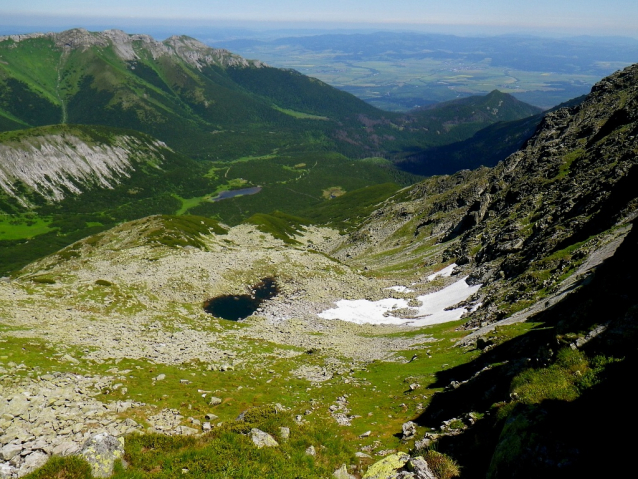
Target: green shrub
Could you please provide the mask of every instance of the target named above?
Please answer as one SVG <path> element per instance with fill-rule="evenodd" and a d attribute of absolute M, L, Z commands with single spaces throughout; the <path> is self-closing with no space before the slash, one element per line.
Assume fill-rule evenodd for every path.
<path fill-rule="evenodd" d="M 446 455 L 430 448 L 423 456 L 433 472 L 438 479 L 449 479 L 460 476 L 460 468 L 457 463 L 453 459 Z"/>
<path fill-rule="evenodd" d="M 55 279 L 49 276 L 36 276 L 31 279 L 34 283 L 43 284 L 54 284 L 56 283 Z"/>

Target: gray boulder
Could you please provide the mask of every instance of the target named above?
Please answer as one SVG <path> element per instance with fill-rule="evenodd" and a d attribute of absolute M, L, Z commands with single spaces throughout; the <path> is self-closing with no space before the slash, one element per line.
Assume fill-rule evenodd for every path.
<path fill-rule="evenodd" d="M 93 436 L 86 441 L 79 454 L 90 464 L 92 471 L 93 477 L 104 478 L 112 476 L 115 461 L 121 459 L 124 455 L 124 438 L 116 438 L 106 433 L 101 433 Z"/>
<path fill-rule="evenodd" d="M 0 449 L 0 459 L 7 461 L 11 460 L 14 456 L 19 455 L 23 448 L 21 445 L 13 444 L 8 444 Z"/>
<path fill-rule="evenodd" d="M 344 463 L 340 468 L 335 471 L 334 470 L 333 477 L 336 479 L 356 479 L 356 477 L 348 473 L 347 467 Z"/>
<path fill-rule="evenodd" d="M 436 475 L 432 472 L 424 458 L 422 456 L 418 456 L 409 460 L 407 464 L 407 468 L 414 474 L 415 479 L 437 479 Z"/>
<path fill-rule="evenodd" d="M 417 424 L 411 421 L 408 421 L 402 425 L 402 429 L 403 435 L 402 439 L 404 440 L 408 440 L 412 438 L 416 435 L 417 429 Z"/>
<path fill-rule="evenodd" d="M 43 466 L 48 460 L 48 456 L 45 452 L 37 451 L 26 456 L 24 462 L 19 470 L 18 475 L 21 476 L 28 474 Z"/>
<path fill-rule="evenodd" d="M 254 427 L 251 431 L 251 437 L 253 442 L 258 448 L 267 447 L 275 447 L 279 445 L 275 439 L 269 434 Z"/>

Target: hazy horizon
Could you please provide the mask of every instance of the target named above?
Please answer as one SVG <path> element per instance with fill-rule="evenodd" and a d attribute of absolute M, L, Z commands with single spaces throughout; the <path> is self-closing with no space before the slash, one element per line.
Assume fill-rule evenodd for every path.
<path fill-rule="evenodd" d="M 638 2 L 626 0 L 610 0 L 604 5 L 588 0 L 566 4 L 549 0 L 538 0 L 534 3 L 511 0 L 491 0 L 479 3 L 468 0 L 424 1 L 406 0 L 387 9 L 387 3 L 376 0 L 325 0 L 320 3 L 308 0 L 282 0 L 267 2 L 252 0 L 238 0 L 231 5 L 226 2 L 195 0 L 180 5 L 168 0 L 141 1 L 119 0 L 101 1 L 89 0 L 83 2 L 60 0 L 54 4 L 41 0 L 30 0 L 27 5 L 0 0 L 0 34 L 29 33 L 33 31 L 58 31 L 75 27 L 82 27 L 92 30 L 118 28 L 133 33 L 148 33 L 157 35 L 186 34 L 215 30 L 266 34 L 270 31 L 312 32 L 339 31 L 368 31 L 381 30 L 443 33 L 466 36 L 516 34 L 557 37 L 586 35 L 591 36 L 624 36 L 638 39 Z"/>

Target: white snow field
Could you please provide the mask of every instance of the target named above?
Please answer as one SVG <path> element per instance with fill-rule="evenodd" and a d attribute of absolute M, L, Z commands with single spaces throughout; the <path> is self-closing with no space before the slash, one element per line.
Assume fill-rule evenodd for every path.
<path fill-rule="evenodd" d="M 408 325 L 416 327 L 458 320 L 467 309 L 463 307 L 447 311 L 445 309 L 466 299 L 476 292 L 482 285 L 469 286 L 463 277 L 462 279 L 439 291 L 416 297 L 422 304 L 418 307 L 408 307 L 408 300 L 390 298 L 377 301 L 359 300 L 341 300 L 335 303 L 337 307 L 326 310 L 318 314 L 320 318 L 331 320 L 337 319 L 362 324 Z M 388 313 L 393 310 L 407 308 L 412 317 L 408 318 L 396 317 Z"/>

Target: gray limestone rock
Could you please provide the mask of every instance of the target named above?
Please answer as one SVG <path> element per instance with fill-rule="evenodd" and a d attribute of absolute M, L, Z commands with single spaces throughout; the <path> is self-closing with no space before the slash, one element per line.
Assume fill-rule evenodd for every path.
<path fill-rule="evenodd" d="M 217 397 L 214 397 L 214 396 L 210 398 L 209 405 L 217 405 L 222 403 L 222 399 Z"/>
<path fill-rule="evenodd" d="M 0 479 L 9 479 L 13 477 L 15 477 L 16 469 L 12 466 L 8 464 L 0 463 Z"/>
<path fill-rule="evenodd" d="M 199 433 L 198 429 L 193 428 L 185 426 L 178 426 L 176 429 L 177 434 L 184 435 L 195 435 Z"/>
<path fill-rule="evenodd" d="M 21 445 L 13 444 L 8 444 L 0 449 L 0 458 L 3 460 L 8 461 L 10 460 L 21 452 L 23 448 Z"/>
<path fill-rule="evenodd" d="M 67 456 L 75 453 L 81 448 L 78 444 L 70 440 L 66 440 L 56 445 L 52 450 L 52 455 Z"/>
<path fill-rule="evenodd" d="M 412 438 L 416 435 L 417 429 L 417 424 L 412 421 L 408 421 L 402 425 L 402 429 L 403 435 L 402 439 L 404 440 L 408 440 Z"/>

